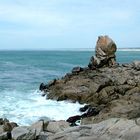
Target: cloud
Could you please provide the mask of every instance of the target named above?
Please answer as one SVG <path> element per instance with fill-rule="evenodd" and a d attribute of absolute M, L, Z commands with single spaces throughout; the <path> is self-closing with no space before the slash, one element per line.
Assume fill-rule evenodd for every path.
<path fill-rule="evenodd" d="M 58 13 L 57 12 L 53 12 L 43 8 L 37 8 L 32 5 L 25 5 L 14 3 L 16 4 L 6 4 L 0 5 L 0 32 L 2 36 L 4 35 L 8 37 L 12 36 L 21 37 L 25 37 L 27 38 L 31 36 L 33 37 L 50 36 L 55 35 L 53 36 L 61 35 L 63 31 L 67 25 L 67 19 L 64 19 L 64 17 Z"/>
<path fill-rule="evenodd" d="M 2 0 L 0 3 L 0 35 L 3 40 L 9 39 L 9 43 L 11 37 L 12 43 L 15 39 L 15 45 L 18 38 L 20 41 L 23 37 L 28 42 L 29 39 L 34 41 L 38 38 L 46 38 L 46 41 L 62 39 L 61 44 L 58 40 L 58 46 L 66 46 L 66 42 L 69 42 L 69 38 L 76 44 L 80 44 L 81 41 L 81 46 L 89 41 L 89 42 L 93 41 L 92 39 L 97 37 L 97 35 L 102 34 L 109 34 L 114 37 L 118 40 L 120 39 L 119 35 L 123 33 L 127 35 L 126 41 L 130 36 L 130 30 L 133 30 L 132 35 L 136 35 L 139 31 L 140 15 L 140 9 L 139 11 L 140 2 L 137 0 L 132 1 L 124 0 L 123 2 L 120 0 L 115 1 L 111 0 L 100 1 L 98 0 L 38 0 L 6 0 Z M 139 43 L 139 40 L 134 39 Z M 137 30 L 136 26 L 137 24 Z"/>

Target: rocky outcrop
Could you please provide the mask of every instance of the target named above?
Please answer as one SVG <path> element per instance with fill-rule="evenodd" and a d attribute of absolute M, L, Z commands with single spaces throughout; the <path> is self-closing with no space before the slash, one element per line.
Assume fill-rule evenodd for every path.
<path fill-rule="evenodd" d="M 113 119 L 106 120 L 101 122 L 97 124 L 84 125 L 76 127 L 74 127 L 66 129 L 62 132 L 56 133 L 52 135 L 49 135 L 47 140 L 77 140 L 75 139 L 82 140 L 133 140 L 139 140 L 140 138 L 140 132 L 139 119 L 135 120 L 131 120 L 115 118 L 111 118 Z"/>
<path fill-rule="evenodd" d="M 106 118 L 117 117 L 133 118 L 140 117 L 140 112 L 138 111 L 140 108 L 140 75 L 139 64 L 138 66 L 139 61 L 132 63 L 128 65 L 127 64 L 123 65 L 119 65 L 112 67 L 105 67 L 99 68 L 95 70 L 88 69 L 84 69 L 78 73 L 72 73 L 67 75 L 61 79 L 55 81 L 55 84 L 48 86 L 47 92 L 48 91 L 49 93 L 47 94 L 47 98 L 57 100 L 57 101 L 64 100 L 70 100 L 74 102 L 78 101 L 81 103 L 85 103 L 89 104 L 93 107 L 101 108 L 100 109 L 100 111 L 96 118 L 95 116 L 93 121 L 91 121 L 92 123 L 98 121 L 96 122 L 106 119 Z"/>
<path fill-rule="evenodd" d="M 99 122 L 101 123 L 90 124 L 86 125 L 82 125 L 74 127 L 70 127 L 68 122 L 62 121 L 39 121 L 35 123 L 30 126 L 19 126 L 14 128 L 11 132 L 12 136 L 8 138 L 6 132 L 0 134 L 0 140 L 6 140 L 10 139 L 19 140 L 77 140 L 75 139 L 82 140 L 113 140 L 139 140 L 140 136 L 140 118 L 135 119 L 131 120 L 120 118 L 112 118 Z"/>
<path fill-rule="evenodd" d="M 83 113 L 80 115 L 70 116 L 66 121 L 70 123 L 70 126 L 77 126 L 76 121 L 81 121 L 81 126 L 73 127 L 68 127 L 62 131 L 51 133 L 49 135 L 45 132 L 40 135 L 44 138 L 47 134 L 48 140 L 62 140 L 66 139 L 73 140 L 77 139 L 80 140 L 92 140 L 96 139 L 101 140 L 127 140 L 132 139 L 139 140 L 140 136 L 140 87 L 140 61 L 135 61 L 129 64 L 124 64 L 120 65 L 116 63 L 116 58 L 115 53 L 117 49 L 115 42 L 107 36 L 99 36 L 96 45 L 95 52 L 95 56 L 92 56 L 90 61 L 89 66 L 84 68 L 78 67 L 73 68 L 71 73 L 66 74 L 65 76 L 60 79 L 56 80 L 56 79 L 51 82 L 47 84 L 43 84 L 43 90 L 46 95 L 47 99 L 51 99 L 59 101 L 64 100 L 70 100 L 74 102 L 78 101 L 80 103 L 86 103 L 87 105 L 79 110 Z"/>
<path fill-rule="evenodd" d="M 80 116 L 71 116 L 68 120 L 71 124 L 75 124 L 76 120 L 82 120 L 82 124 L 86 124 L 95 123 L 99 122 L 108 118 L 117 117 L 121 117 L 131 119 L 140 117 L 140 111 L 139 113 L 140 107 L 140 61 L 135 61 L 129 64 L 124 64 L 120 65 L 116 63 L 115 58 L 116 58 L 115 53 L 117 49 L 116 45 L 112 39 L 107 36 L 99 36 L 96 46 L 95 51 L 95 56 L 90 57 L 93 59 L 90 62 L 89 67 L 82 68 L 78 67 L 73 68 L 71 73 L 66 74 L 65 76 L 60 79 L 56 80 L 56 79 L 49 83 L 45 85 L 43 83 L 44 92 L 47 96 L 48 99 L 53 99 L 58 101 L 65 100 L 70 100 L 74 102 L 78 101 L 80 103 L 85 103 L 89 105 L 93 108 L 96 108 L 96 112 L 94 109 L 89 113 L 84 113 Z"/>

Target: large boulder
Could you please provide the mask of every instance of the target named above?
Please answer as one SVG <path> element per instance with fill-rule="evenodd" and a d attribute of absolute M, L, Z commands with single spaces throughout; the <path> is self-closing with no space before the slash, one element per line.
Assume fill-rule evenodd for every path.
<path fill-rule="evenodd" d="M 29 127 L 21 126 L 19 127 L 17 127 L 12 130 L 12 138 L 16 140 L 35 140 L 36 136 L 36 130 L 34 129 L 31 130 Z"/>
<path fill-rule="evenodd" d="M 36 136 L 40 136 L 38 135 L 43 131 L 43 127 L 44 123 L 43 121 L 39 121 L 34 123 L 30 126 L 30 128 L 28 129 L 33 130 L 35 129 L 36 133 Z"/>
<path fill-rule="evenodd" d="M 63 131 L 67 128 L 70 127 L 68 122 L 61 120 L 59 121 L 50 121 L 47 126 L 48 127 L 44 128 L 44 130 L 49 132 L 52 133 L 56 133 L 62 131 Z"/>
<path fill-rule="evenodd" d="M 95 50 L 95 54 L 94 58 L 93 55 L 90 60 L 89 66 L 91 69 L 97 67 L 107 66 L 111 66 L 116 64 L 115 59 L 116 58 L 115 53 L 117 49 L 115 42 L 109 37 L 107 36 L 99 36 L 97 41 Z"/>

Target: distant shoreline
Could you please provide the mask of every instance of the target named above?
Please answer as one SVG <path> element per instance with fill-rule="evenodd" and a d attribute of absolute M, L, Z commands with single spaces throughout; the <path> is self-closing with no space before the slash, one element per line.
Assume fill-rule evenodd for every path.
<path fill-rule="evenodd" d="M 30 50 L 27 49 L 23 50 L 25 49 L 21 50 L 15 50 L 17 49 L 13 50 L 15 49 L 11 50 L 0 50 L 0 52 L 5 51 L 93 51 L 96 49 L 94 48 L 71 48 L 63 49 L 65 48 L 61 48 L 59 49 L 41 49 L 37 50 L 37 49 L 32 50 L 28 49 Z M 117 51 L 140 51 L 140 48 L 117 48 Z"/>

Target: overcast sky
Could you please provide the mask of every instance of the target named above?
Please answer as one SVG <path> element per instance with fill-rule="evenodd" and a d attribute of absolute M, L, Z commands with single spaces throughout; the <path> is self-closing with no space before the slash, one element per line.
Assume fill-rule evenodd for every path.
<path fill-rule="evenodd" d="M 116 43 L 119 48 L 134 47 L 140 47 L 140 0 L 0 0 L 0 49 L 45 49 L 80 48 L 94 48 L 96 43 L 97 37 L 100 35 L 109 35 Z"/>

